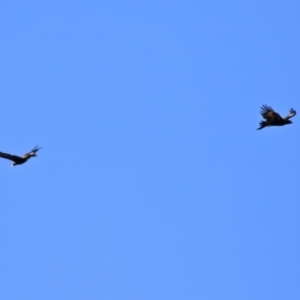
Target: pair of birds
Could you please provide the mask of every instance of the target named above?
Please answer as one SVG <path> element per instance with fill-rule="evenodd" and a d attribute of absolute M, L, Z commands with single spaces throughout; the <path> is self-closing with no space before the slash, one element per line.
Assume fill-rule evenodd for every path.
<path fill-rule="evenodd" d="M 260 127 L 256 129 L 260 130 L 267 126 L 282 126 L 287 124 L 291 124 L 290 118 L 291 118 L 296 115 L 296 111 L 292 109 L 290 109 L 290 113 L 284 118 L 283 118 L 269 106 L 265 105 L 264 104 L 261 108 L 261 114 L 265 120 L 260 122 Z M 36 152 L 42 148 L 37 146 L 34 148 L 29 152 L 23 155 L 22 157 L 5 153 L 1 152 L 0 153 L 0 157 L 13 161 L 12 166 L 19 165 L 24 163 L 32 157 L 37 157 Z"/>

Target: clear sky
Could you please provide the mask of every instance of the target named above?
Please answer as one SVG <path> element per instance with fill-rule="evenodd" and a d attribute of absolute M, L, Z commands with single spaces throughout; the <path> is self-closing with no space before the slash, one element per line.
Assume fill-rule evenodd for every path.
<path fill-rule="evenodd" d="M 0 61 L 1 137 L 0 151 L 21 155 L 38 145 L 45 147 L 26 164 L 12 168 L 8 160 L 0 159 L 1 188 L 0 215 L 0 298 L 12 300 L 77 299 L 132 300 L 264 299 L 300 300 L 299 149 L 300 116 L 296 114 L 291 125 L 256 130 L 261 119 L 259 112 L 262 104 L 268 104 L 285 117 L 292 107 L 300 113 L 300 41 L 300 1 L 110 1 L 4 1 L 0 2 L 1 57 Z"/>

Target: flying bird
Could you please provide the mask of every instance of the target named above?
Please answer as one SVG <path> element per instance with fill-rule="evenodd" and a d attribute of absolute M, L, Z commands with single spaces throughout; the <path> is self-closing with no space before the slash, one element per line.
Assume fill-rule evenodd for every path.
<path fill-rule="evenodd" d="M 0 157 L 13 161 L 12 165 L 11 166 L 19 165 L 24 163 L 32 157 L 37 157 L 36 152 L 43 147 L 40 147 L 36 146 L 29 152 L 23 155 L 22 157 L 5 153 L 1 152 L 0 153 Z"/>
<path fill-rule="evenodd" d="M 262 121 L 259 123 L 260 127 L 256 129 L 259 130 L 260 130 L 267 126 L 282 126 L 288 124 L 292 124 L 292 121 L 288 120 L 291 118 L 296 115 L 296 111 L 291 108 L 290 111 L 290 113 L 284 118 L 283 118 L 269 106 L 265 105 L 264 104 L 261 108 L 261 114 L 265 121 Z"/>

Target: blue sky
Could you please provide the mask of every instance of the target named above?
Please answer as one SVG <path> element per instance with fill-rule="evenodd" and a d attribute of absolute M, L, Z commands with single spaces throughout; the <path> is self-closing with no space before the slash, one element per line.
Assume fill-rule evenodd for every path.
<path fill-rule="evenodd" d="M 45 147 L 26 164 L 12 168 L 8 160 L 0 159 L 1 179 L 0 236 L 1 240 L 0 299 L 192 299 L 300 299 L 299 191 L 299 116 L 294 117 L 292 125 L 256 130 L 261 119 L 259 112 L 262 104 L 270 105 L 282 115 L 288 114 L 290 107 L 299 111 L 300 45 L 299 41 L 300 7 L 299 1 L 63 1 L 57 2 L 9 1 L 0 3 L 1 53 L 1 151 L 21 155 L 37 145 Z"/>

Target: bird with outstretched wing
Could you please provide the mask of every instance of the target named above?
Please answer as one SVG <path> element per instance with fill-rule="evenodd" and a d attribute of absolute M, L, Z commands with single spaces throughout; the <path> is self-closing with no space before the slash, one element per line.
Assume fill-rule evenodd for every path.
<path fill-rule="evenodd" d="M 292 121 L 288 120 L 291 118 L 296 115 L 296 111 L 291 108 L 290 111 L 289 115 L 288 115 L 284 118 L 281 117 L 278 113 L 274 111 L 272 107 L 265 105 L 264 104 L 261 108 L 261 114 L 265 121 L 262 121 L 259 123 L 260 127 L 256 129 L 260 130 L 265 127 L 268 126 L 282 126 L 288 124 L 292 124 Z"/>
<path fill-rule="evenodd" d="M 27 153 L 22 156 L 11 155 L 11 154 L 0 152 L 0 157 L 13 161 L 12 166 L 19 165 L 24 163 L 29 159 L 32 157 L 37 157 L 36 152 L 40 150 L 42 147 L 35 146 L 31 151 Z"/>

